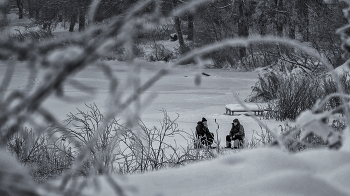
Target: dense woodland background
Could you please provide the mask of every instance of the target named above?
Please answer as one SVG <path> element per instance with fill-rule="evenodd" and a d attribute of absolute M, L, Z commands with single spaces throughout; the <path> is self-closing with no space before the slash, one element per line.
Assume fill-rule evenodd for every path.
<path fill-rule="evenodd" d="M 258 35 L 264 36 L 269 35 L 282 36 L 301 41 L 314 48 L 328 59 L 335 68 L 345 62 L 341 57 L 340 38 L 334 35 L 335 30 L 347 23 L 341 11 L 347 6 L 344 2 L 336 1 L 326 4 L 321 0 L 297 0 L 293 1 L 279 0 L 263 0 L 259 1 L 253 0 L 215 0 L 200 6 L 193 12 L 189 12 L 173 17 L 173 21 L 160 27 L 152 33 L 136 35 L 138 40 L 147 39 L 168 39 L 169 34 L 177 32 L 179 40 L 181 53 L 185 53 L 194 48 L 229 38 L 240 37 L 246 37 Z M 121 17 L 126 14 L 127 10 L 137 3 L 137 0 L 119 1 L 100 0 L 93 18 L 88 18 L 87 13 L 90 8 L 91 0 L 10 0 L 4 8 L 7 12 L 16 6 L 19 10 L 19 19 L 26 15 L 33 20 L 33 25 L 39 25 L 43 31 L 51 32 L 60 25 L 64 25 L 67 31 L 83 31 L 88 25 L 106 23 L 116 17 Z M 207 55 L 214 60 L 216 67 L 240 67 L 253 68 L 270 65 L 278 60 L 307 69 L 314 70 L 323 68 L 318 64 L 308 62 L 308 57 L 298 54 L 288 49 L 273 44 L 269 45 L 254 44 L 246 48 L 235 49 L 235 48 L 219 50 Z M 170 1 L 159 1 L 161 5 L 160 10 L 166 17 L 175 7 L 186 3 L 186 1 L 172 0 Z M 154 8 L 151 4 L 143 13 L 152 12 Z M 6 24 L 6 18 L 3 18 L 2 26 Z"/>

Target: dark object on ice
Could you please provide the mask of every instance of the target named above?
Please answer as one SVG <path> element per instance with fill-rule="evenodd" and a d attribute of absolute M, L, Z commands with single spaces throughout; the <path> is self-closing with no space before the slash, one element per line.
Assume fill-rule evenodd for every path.
<path fill-rule="evenodd" d="M 202 75 L 209 76 L 211 75 L 208 74 L 203 72 Z"/>
<path fill-rule="evenodd" d="M 174 33 L 170 35 L 170 41 L 177 41 L 178 37 L 176 33 Z"/>

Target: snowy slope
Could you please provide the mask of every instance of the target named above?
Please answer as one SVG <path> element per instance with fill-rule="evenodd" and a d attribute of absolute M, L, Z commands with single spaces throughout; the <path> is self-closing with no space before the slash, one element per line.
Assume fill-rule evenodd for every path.
<path fill-rule="evenodd" d="M 165 196 L 206 196 L 229 195 L 250 195 L 254 196 L 265 195 L 274 195 L 293 196 L 297 195 L 316 196 L 341 196 L 350 195 L 350 188 L 348 185 L 350 181 L 350 153 L 342 151 L 320 150 L 316 150 L 308 151 L 296 154 L 289 154 L 275 148 L 261 148 L 263 149 L 248 150 L 216 159 L 218 160 L 207 161 L 189 165 L 181 168 L 164 170 L 142 174 L 129 175 L 125 178 L 115 177 L 118 183 L 122 184 L 127 193 L 126 195 Z M 105 177 L 100 177 L 101 187 L 100 191 L 96 192 L 91 188 L 85 191 L 90 195 L 111 195 L 113 191 L 106 181 Z"/>

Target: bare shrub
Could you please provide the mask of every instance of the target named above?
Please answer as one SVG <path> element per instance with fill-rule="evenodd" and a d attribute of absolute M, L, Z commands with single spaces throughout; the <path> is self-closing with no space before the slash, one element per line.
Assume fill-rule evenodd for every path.
<path fill-rule="evenodd" d="M 103 115 L 94 103 L 91 105 L 86 105 L 89 111 L 85 112 L 78 109 L 78 113 L 76 114 L 71 113 L 67 115 L 67 119 L 65 121 L 67 124 L 65 129 L 59 128 L 56 131 L 66 138 L 69 142 L 74 145 L 78 153 L 82 153 L 85 148 L 88 146 L 89 152 L 84 161 L 84 167 L 77 172 L 82 175 L 87 176 L 92 172 L 97 174 L 110 173 L 114 171 L 113 164 L 114 160 L 114 149 L 117 147 L 118 143 L 117 139 L 120 125 L 118 124 L 117 120 L 113 119 L 107 125 L 103 125 L 104 120 L 105 120 Z M 95 137 L 93 144 L 88 143 Z M 102 132 L 98 132 L 97 129 L 104 129 Z M 69 128 L 70 125 L 73 128 Z"/>
<path fill-rule="evenodd" d="M 186 147 L 178 146 L 171 139 L 178 136 L 186 140 L 190 137 L 186 132 L 178 129 L 177 118 L 171 120 L 165 110 L 162 111 L 164 115 L 163 119 L 159 127 L 155 126 L 148 128 L 140 119 L 139 124 L 140 133 L 135 130 L 122 125 L 115 118 L 105 126 L 103 125 L 105 118 L 104 116 L 95 104 L 86 105 L 88 111 L 83 111 L 78 108 L 78 113 L 71 113 L 67 115 L 66 124 L 65 128 L 59 127 L 55 128 L 51 127 L 39 134 L 26 128 L 12 136 L 7 142 L 7 148 L 20 162 L 30 169 L 30 174 L 36 182 L 42 183 L 48 180 L 60 177 L 62 173 L 72 169 L 72 164 L 85 149 L 90 149 L 86 152 L 82 167 L 72 170 L 72 176 L 86 176 L 116 173 L 124 174 L 135 173 L 141 173 L 149 171 L 182 166 L 194 162 L 216 158 L 218 155 L 214 150 L 206 148 L 195 150 L 191 144 Z M 104 126 L 104 131 L 97 136 L 100 126 Z M 88 143 L 94 138 L 96 138 L 92 144 Z"/>
<path fill-rule="evenodd" d="M 337 92 L 337 82 L 335 82 L 332 78 L 327 75 L 328 76 L 323 77 L 322 84 L 323 84 L 324 92 L 325 96 L 333 94 Z M 348 72 L 344 72 L 339 75 L 339 82 L 344 91 L 344 93 L 349 94 L 350 94 L 350 73 Z M 334 97 L 330 98 L 326 105 L 326 109 L 333 109 L 339 107 L 342 103 L 343 102 L 341 97 L 337 96 L 332 96 Z"/>
<path fill-rule="evenodd" d="M 123 126 L 124 128 L 119 137 L 119 146 L 116 155 L 116 164 L 118 165 L 116 170 L 120 173 L 136 173 L 182 166 L 202 160 L 214 159 L 218 155 L 211 149 L 205 148 L 196 150 L 191 142 L 186 146 L 177 146 L 175 138 L 178 137 L 188 141 L 193 141 L 193 138 L 189 134 L 182 130 L 178 129 L 177 119 L 180 117 L 178 115 L 175 119 L 171 119 L 168 115 L 166 110 L 163 110 L 163 118 L 160 123 L 160 127 L 154 126 L 152 128 L 148 128 L 142 121 L 139 121 L 141 132 L 136 132 Z M 175 140 L 169 140 L 173 138 Z"/>
<path fill-rule="evenodd" d="M 168 40 L 171 33 L 175 32 L 173 21 L 169 20 L 165 20 L 165 22 L 158 26 L 147 27 L 142 29 L 141 28 L 141 32 L 138 36 L 137 39 L 146 39 L 158 41 L 159 40 Z"/>
<path fill-rule="evenodd" d="M 70 168 L 74 158 L 73 152 L 69 146 L 64 143 L 63 138 L 58 138 L 55 140 L 51 140 L 53 132 L 47 130 L 38 134 L 34 131 L 27 128 L 23 128 L 22 130 L 11 137 L 7 142 L 7 148 L 10 152 L 16 156 L 19 162 L 30 168 L 29 172 L 33 179 L 40 183 L 46 182 L 45 181 L 59 177 L 62 173 Z"/>
<path fill-rule="evenodd" d="M 308 149 L 322 148 L 327 146 L 327 142 L 319 136 L 315 134 L 307 134 L 304 138 L 300 138 L 303 131 L 296 126 L 292 126 L 286 122 L 284 125 L 279 125 L 280 130 L 279 134 L 284 140 L 284 146 L 287 151 L 295 153 Z M 250 149 L 269 146 L 273 146 L 277 145 L 275 136 L 273 136 L 268 130 L 264 130 L 261 126 L 261 131 L 259 132 L 254 129 L 251 140 L 247 142 L 246 147 Z M 335 129 L 335 121 L 329 127 Z"/>
<path fill-rule="evenodd" d="M 276 95 L 276 99 L 272 102 L 269 103 L 272 104 L 272 111 L 275 115 L 275 119 L 280 120 L 284 120 L 289 119 L 294 120 L 303 110 L 311 109 L 318 99 L 322 98 L 322 88 L 318 84 L 318 80 L 315 78 L 304 76 L 301 77 L 293 75 L 288 76 L 290 77 L 285 77 L 281 82 L 277 91 Z"/>
<path fill-rule="evenodd" d="M 173 120 L 168 116 L 167 112 L 163 110 L 164 117 L 160 124 L 160 127 L 155 126 L 148 128 L 142 121 L 138 122 L 142 132 L 136 133 L 128 129 L 121 133 L 119 144 L 126 147 L 120 147 L 117 155 L 119 170 L 123 173 L 128 173 L 143 172 L 162 169 L 162 168 L 173 167 L 186 164 L 188 160 L 186 156 L 188 149 L 176 146 L 172 141 L 169 141 L 170 138 L 179 137 L 185 137 L 185 132 L 178 129 L 178 125 L 176 122 L 179 116 Z M 184 150 L 183 156 L 180 149 Z"/>
<path fill-rule="evenodd" d="M 257 102 L 267 102 L 269 103 L 267 107 L 268 111 L 265 115 L 266 118 L 274 118 L 282 121 L 287 119 L 294 120 L 301 112 L 312 108 L 316 101 L 337 92 L 337 84 L 328 74 L 319 76 L 318 75 L 300 74 L 301 73 L 293 74 L 288 74 L 281 72 L 270 71 L 258 77 L 259 81 L 252 88 L 252 94 L 247 99 L 248 101 Z M 329 110 L 340 106 L 342 103 L 340 96 L 332 96 L 327 102 L 325 107 L 321 110 Z M 345 93 L 349 94 L 350 92 L 349 73 L 345 73 L 340 75 L 339 81 Z"/>
<path fill-rule="evenodd" d="M 277 92 L 281 83 L 283 82 L 283 76 L 275 72 L 272 71 L 262 75 L 259 74 L 258 78 L 258 82 L 252 87 L 252 93 L 247 99 L 247 101 L 252 102 L 265 102 L 276 99 L 277 97 Z"/>
<path fill-rule="evenodd" d="M 133 44 L 133 45 L 131 50 L 129 50 L 124 47 L 120 47 L 114 48 L 109 51 L 101 56 L 101 60 L 105 60 L 112 61 L 116 60 L 121 61 L 126 61 L 129 57 L 127 56 L 132 55 L 133 55 L 136 57 L 142 57 L 144 56 L 144 52 L 138 43 Z"/>
<path fill-rule="evenodd" d="M 17 29 L 15 34 L 10 34 L 9 37 L 10 40 L 15 40 L 21 42 L 29 41 L 29 40 L 37 42 L 47 40 L 53 38 L 53 36 L 51 32 L 41 30 L 37 30 L 27 29 L 23 32 Z"/>
<path fill-rule="evenodd" d="M 254 130 L 253 131 L 252 137 L 250 141 L 247 141 L 246 146 L 246 148 L 250 149 L 255 148 L 257 148 L 272 144 L 272 142 L 276 139 L 268 131 L 264 130 L 261 128 L 260 134 L 258 131 Z"/>
<path fill-rule="evenodd" d="M 156 43 L 156 41 L 153 41 L 153 44 L 151 45 L 152 51 L 153 52 L 146 57 L 148 61 L 163 61 L 168 62 L 172 59 L 173 55 L 173 52 L 168 49 L 164 47 L 165 46 L 159 43 Z"/>

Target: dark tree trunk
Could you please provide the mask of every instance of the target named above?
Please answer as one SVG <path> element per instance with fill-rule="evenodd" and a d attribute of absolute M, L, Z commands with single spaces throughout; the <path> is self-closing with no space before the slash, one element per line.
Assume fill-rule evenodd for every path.
<path fill-rule="evenodd" d="M 22 19 L 23 17 L 23 4 L 22 0 L 17 0 L 17 6 L 19 10 L 19 19 Z"/>
<path fill-rule="evenodd" d="M 58 20 L 59 22 L 63 22 L 63 15 L 61 14 L 58 15 Z"/>
<path fill-rule="evenodd" d="M 193 20 L 193 16 L 190 12 L 188 15 L 188 40 L 193 40 L 194 34 L 194 27 Z"/>
<path fill-rule="evenodd" d="M 287 16 L 287 21 L 288 25 L 287 23 L 288 29 L 288 37 L 292 39 L 295 39 L 296 37 L 296 23 L 295 18 L 297 17 L 296 14 L 296 6 L 295 2 L 288 2 L 291 4 L 289 8 L 290 9 Z"/>
<path fill-rule="evenodd" d="M 78 3 L 79 9 L 78 7 L 79 11 L 78 9 L 79 15 L 79 32 L 85 30 L 86 17 L 86 13 L 89 6 L 89 1 L 83 0 L 79 0 Z"/>
<path fill-rule="evenodd" d="M 188 50 L 188 49 L 184 41 L 182 32 L 181 27 L 181 22 L 179 18 L 180 17 L 175 16 L 174 19 L 175 24 L 175 28 L 177 33 L 180 46 L 180 52 L 183 54 L 189 51 Z"/>
<path fill-rule="evenodd" d="M 51 27 L 50 29 L 51 26 L 51 23 L 49 23 L 45 22 L 43 25 L 43 30 L 47 31 L 51 31 Z"/>
<path fill-rule="evenodd" d="M 28 11 L 29 13 L 28 17 L 30 18 L 34 18 L 35 14 L 34 12 L 34 8 L 33 5 L 32 0 L 27 0 L 28 6 Z"/>
<path fill-rule="evenodd" d="M 249 29 L 246 17 L 246 13 L 244 2 L 243 0 L 239 0 L 237 1 L 238 5 L 239 16 L 238 23 L 238 36 L 241 37 L 245 37 L 245 38 L 249 36 Z M 246 48 L 244 47 L 240 47 L 239 50 L 239 58 L 241 59 L 245 57 L 246 55 Z"/>
<path fill-rule="evenodd" d="M 74 12 L 71 16 L 70 23 L 69 32 L 73 32 L 74 30 L 75 25 L 77 18 L 77 16 Z"/>
<path fill-rule="evenodd" d="M 39 4 L 37 0 L 34 0 L 34 5 L 33 5 L 35 13 L 35 18 L 38 19 L 40 18 L 40 8 L 38 4 Z"/>
<path fill-rule="evenodd" d="M 37 10 L 35 12 L 35 18 L 38 19 L 40 18 L 40 12 L 41 11 Z"/>
<path fill-rule="evenodd" d="M 308 4 L 308 0 L 297 0 L 296 5 L 298 17 L 300 21 L 299 20 L 298 30 L 299 32 L 302 36 L 302 41 L 308 42 L 309 40 L 309 13 Z"/>
<path fill-rule="evenodd" d="M 184 41 L 182 32 L 181 27 L 181 22 L 179 17 L 177 16 L 175 16 L 174 19 L 175 27 L 177 35 L 179 41 L 180 49 L 180 53 L 183 54 L 188 52 L 189 50 L 189 49 L 186 45 Z M 175 8 L 178 2 L 178 0 L 173 0 L 172 3 L 173 3 L 173 7 Z"/>
<path fill-rule="evenodd" d="M 276 11 L 277 9 L 276 16 L 276 27 L 277 35 L 281 37 L 283 36 L 283 26 L 284 28 L 283 14 L 282 12 L 284 11 L 283 4 L 283 0 L 275 0 L 276 6 Z"/>
<path fill-rule="evenodd" d="M 84 31 L 85 29 L 85 9 L 82 7 L 80 7 L 79 14 L 79 32 Z"/>
<path fill-rule="evenodd" d="M 289 33 L 289 38 L 293 39 L 297 38 L 295 36 L 295 25 L 294 24 L 290 24 L 289 27 L 289 31 L 288 35 Z"/>
<path fill-rule="evenodd" d="M 259 31 L 260 35 L 264 36 L 265 34 L 266 36 L 267 30 L 267 25 L 266 27 L 267 21 L 267 19 L 264 13 L 262 13 L 260 17 L 259 24 Z"/>

